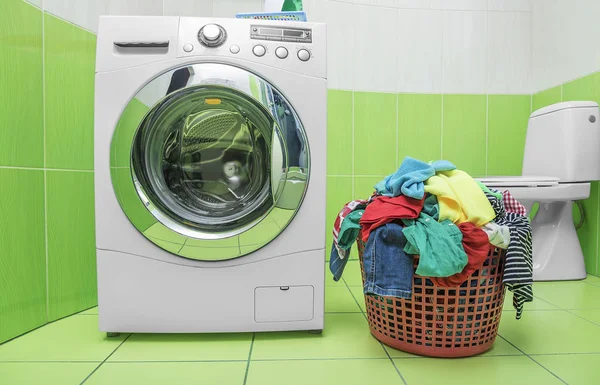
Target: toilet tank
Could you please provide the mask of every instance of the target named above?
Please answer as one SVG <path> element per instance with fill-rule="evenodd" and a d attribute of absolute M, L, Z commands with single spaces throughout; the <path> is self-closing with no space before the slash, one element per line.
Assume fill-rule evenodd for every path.
<path fill-rule="evenodd" d="M 538 110 L 532 113 L 530 117 L 527 130 L 522 175 L 526 176 L 558 177 L 561 183 L 570 182 L 600 181 L 600 110 L 596 102 L 567 102 L 555 104 Z"/>

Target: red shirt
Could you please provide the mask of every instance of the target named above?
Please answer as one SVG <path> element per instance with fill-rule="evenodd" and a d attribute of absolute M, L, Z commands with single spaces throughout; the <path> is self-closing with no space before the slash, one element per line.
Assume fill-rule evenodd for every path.
<path fill-rule="evenodd" d="M 418 200 L 401 195 L 396 197 L 378 196 L 368 205 L 360 221 L 362 232 L 363 241 L 367 242 L 371 231 L 381 226 L 399 219 L 414 219 L 418 217 L 423 208 L 425 198 Z"/>

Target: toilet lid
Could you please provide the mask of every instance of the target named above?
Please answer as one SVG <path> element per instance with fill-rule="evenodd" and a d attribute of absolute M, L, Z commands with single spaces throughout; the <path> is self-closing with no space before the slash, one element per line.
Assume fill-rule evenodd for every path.
<path fill-rule="evenodd" d="M 559 178 L 551 177 L 518 176 L 504 176 L 500 177 L 492 177 L 478 178 L 478 180 L 489 187 L 551 187 L 559 184 Z"/>

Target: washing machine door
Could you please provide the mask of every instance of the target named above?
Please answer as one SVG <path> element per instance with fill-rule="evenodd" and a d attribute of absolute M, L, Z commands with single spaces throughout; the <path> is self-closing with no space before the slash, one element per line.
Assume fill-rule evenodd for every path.
<path fill-rule="evenodd" d="M 309 149 L 305 131 L 296 112 L 282 94 L 269 82 L 253 73 L 231 65 L 202 63 L 175 68 L 150 81 L 141 89 L 124 109 L 111 142 L 111 175 L 115 193 L 124 212 L 135 227 L 148 239 L 165 250 L 180 256 L 197 260 L 216 261 L 238 258 L 259 249 L 277 237 L 293 219 L 301 204 L 308 185 L 310 161 Z"/>

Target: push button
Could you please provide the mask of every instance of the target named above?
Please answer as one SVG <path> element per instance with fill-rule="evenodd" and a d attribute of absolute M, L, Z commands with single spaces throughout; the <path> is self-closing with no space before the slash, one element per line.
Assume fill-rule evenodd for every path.
<path fill-rule="evenodd" d="M 305 62 L 309 60 L 311 56 L 311 55 L 309 51 L 305 49 L 302 49 L 298 51 L 298 57 L 300 60 Z"/>
<path fill-rule="evenodd" d="M 281 59 L 283 59 L 287 58 L 288 54 L 288 50 L 284 47 L 278 47 L 275 52 L 276 56 Z"/>
<path fill-rule="evenodd" d="M 264 46 L 260 45 L 257 45 L 253 47 L 253 52 L 257 57 L 261 57 L 265 55 L 266 51 L 266 49 Z"/>
<path fill-rule="evenodd" d="M 234 45 L 230 47 L 230 52 L 234 54 L 238 54 L 240 51 L 240 47 L 236 45 Z"/>

